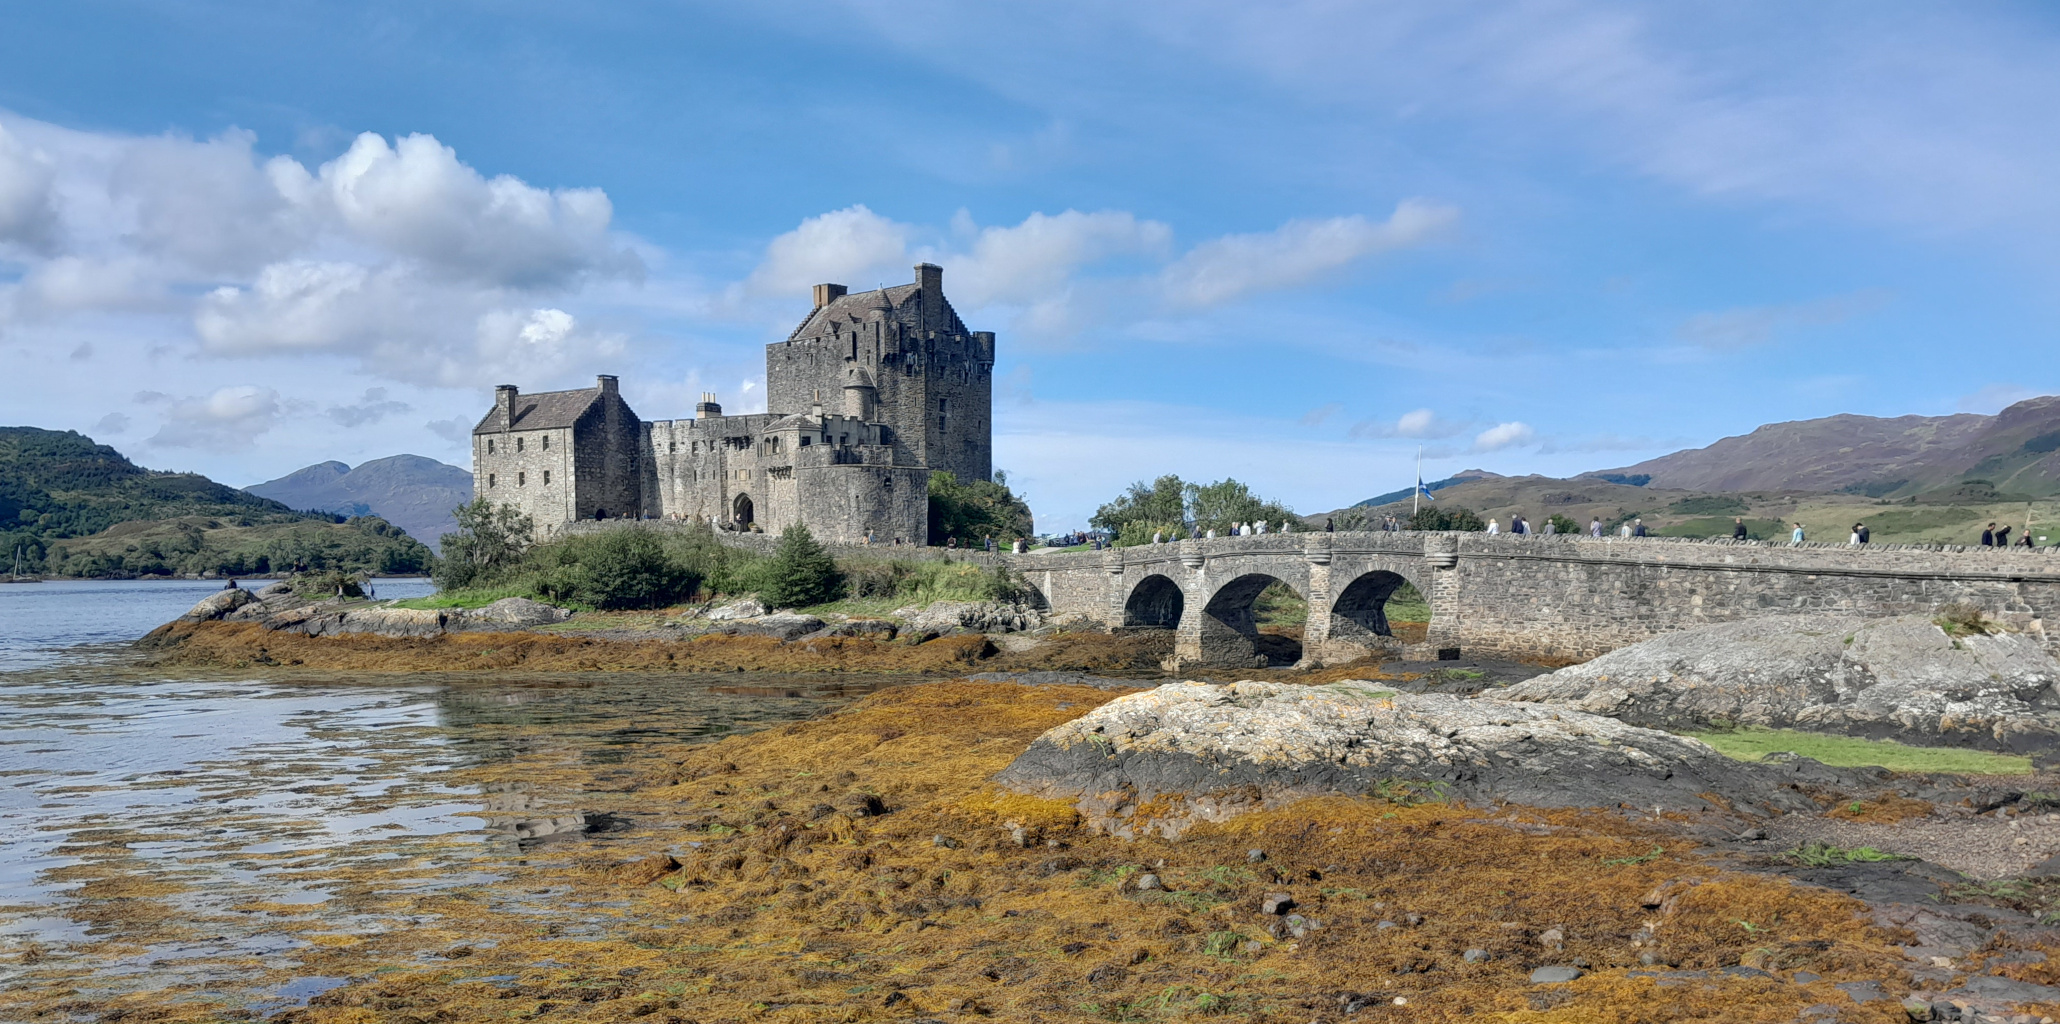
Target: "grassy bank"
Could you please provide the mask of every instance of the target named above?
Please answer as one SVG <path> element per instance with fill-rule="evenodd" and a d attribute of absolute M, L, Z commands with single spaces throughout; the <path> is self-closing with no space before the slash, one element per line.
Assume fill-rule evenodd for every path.
<path fill-rule="evenodd" d="M 1742 760 L 1757 760 L 1769 753 L 1790 752 L 1838 767 L 1881 767 L 1900 772 L 1941 772 L 1959 774 L 2021 775 L 2033 771 L 2029 757 L 1958 748 L 1912 746 L 1892 741 L 1828 735 L 1782 729 L 1744 728 L 1732 730 L 1687 733 L 1730 757 Z"/>

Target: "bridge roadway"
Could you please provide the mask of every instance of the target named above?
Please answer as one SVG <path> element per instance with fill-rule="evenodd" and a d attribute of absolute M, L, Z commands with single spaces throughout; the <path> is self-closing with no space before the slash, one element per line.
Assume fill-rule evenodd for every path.
<path fill-rule="evenodd" d="M 1788 544 L 1658 538 L 1367 532 L 1290 534 L 1196 540 L 1086 552 L 999 556 L 1037 589 L 1054 614 L 1078 613 L 1112 628 L 1162 628 L 1175 630 L 1173 664 L 1262 665 L 1252 602 L 1275 579 L 1308 601 L 1301 665 L 1335 664 L 1376 653 L 1416 659 L 1488 656 L 1582 660 L 1677 629 L 1750 617 L 1824 611 L 1871 615 L 1932 613 L 1945 603 L 1966 602 L 2055 648 L 2042 623 L 2060 611 L 2060 557 L 2054 548 L 2002 550 L 1955 546 Z M 1432 611 L 1426 639 L 1418 645 L 1398 642 L 1385 616 L 1385 603 L 1406 580 L 1426 597 Z"/>

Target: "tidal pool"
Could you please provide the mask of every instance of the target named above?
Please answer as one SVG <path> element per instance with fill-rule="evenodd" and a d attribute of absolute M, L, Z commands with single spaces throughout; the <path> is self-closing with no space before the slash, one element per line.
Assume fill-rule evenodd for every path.
<path fill-rule="evenodd" d="M 38 605 L 28 586 L 1 587 L 0 610 L 34 609 L 30 615 L 0 615 L 0 648 L 15 670 L 0 672 L 0 875 L 0 988 L 25 1005 L 61 987 L 94 1004 L 138 992 L 188 991 L 195 1000 L 261 1011 L 297 1004 L 336 981 L 296 971 L 296 950 L 425 925 L 422 894 L 515 881 L 572 837 L 583 850 L 643 822 L 630 790 L 682 744 L 812 716 L 894 680 L 750 675 L 324 675 L 282 670 L 171 676 L 141 668 L 114 641 L 148 629 L 126 620 L 148 615 L 169 618 L 195 600 L 109 584 L 111 626 L 90 623 L 92 586 L 68 584 L 45 594 L 61 611 Z M 579 912 L 537 891 L 512 904 L 562 928 L 577 928 Z M 138 600 L 175 605 L 170 613 L 136 610 Z"/>

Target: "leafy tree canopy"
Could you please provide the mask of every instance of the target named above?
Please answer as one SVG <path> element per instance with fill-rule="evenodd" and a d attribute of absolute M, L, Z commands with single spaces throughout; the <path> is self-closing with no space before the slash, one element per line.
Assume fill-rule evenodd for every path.
<path fill-rule="evenodd" d="M 532 519 L 508 504 L 495 504 L 482 497 L 451 510 L 459 528 L 457 532 L 443 535 L 440 545 L 443 556 L 436 568 L 434 577 L 439 587 L 446 589 L 461 588 L 491 577 L 520 561 L 533 541 L 534 524 Z"/>
<path fill-rule="evenodd" d="M 1474 511 L 1463 506 L 1447 506 L 1427 505 L 1422 507 L 1408 520 L 1407 528 L 1412 530 L 1477 532 L 1486 530 L 1486 523 Z"/>
<path fill-rule="evenodd" d="M 804 525 L 797 524 L 784 530 L 774 556 L 757 570 L 760 600 L 769 607 L 778 608 L 804 607 L 835 600 L 842 594 L 843 582 L 834 560 Z"/>
<path fill-rule="evenodd" d="M 1113 502 L 1103 505 L 1089 521 L 1094 526 L 1117 534 L 1119 544 L 1147 543 L 1154 531 L 1171 536 L 1184 535 L 1188 530 L 1228 532 L 1235 524 L 1262 521 L 1277 523 L 1294 518 L 1294 512 L 1283 503 L 1258 497 L 1246 484 L 1229 478 L 1210 484 L 1189 483 L 1170 473 L 1150 482 L 1137 481 Z"/>
<path fill-rule="evenodd" d="M 976 546 L 988 536 L 994 537 L 999 545 L 1033 535 L 1034 521 L 1030 508 L 1008 488 L 1005 473 L 996 472 L 994 481 L 974 481 L 960 483 L 953 473 L 940 471 L 931 473 L 929 483 L 929 544 L 940 545 L 955 536 L 962 545 Z"/>

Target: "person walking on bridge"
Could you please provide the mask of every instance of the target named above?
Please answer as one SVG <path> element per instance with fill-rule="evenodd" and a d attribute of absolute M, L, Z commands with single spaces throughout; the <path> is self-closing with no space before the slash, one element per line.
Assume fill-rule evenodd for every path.
<path fill-rule="evenodd" d="M 1591 518 L 1591 523 L 1589 527 L 1589 535 L 1594 538 L 1602 538 L 1604 529 L 1598 515 Z"/>
<path fill-rule="evenodd" d="M 1791 540 L 1792 545 L 1798 545 L 1806 541 L 1804 526 L 1800 522 L 1796 522 L 1793 525 Z"/>
<path fill-rule="evenodd" d="M 2008 548 L 2010 544 L 2009 536 L 2013 528 L 2008 525 L 2003 525 L 1996 530 L 1994 542 L 1994 546 L 1998 548 Z"/>
<path fill-rule="evenodd" d="M 1497 519 L 1491 518 L 1488 522 L 1485 532 L 1489 535 L 1496 535 L 1501 532 L 1501 528 Z"/>
<path fill-rule="evenodd" d="M 1734 517 L 1734 525 L 1732 534 L 1733 540 L 1745 540 L 1748 536 L 1748 532 L 1741 515 L 1741 517 Z"/>
<path fill-rule="evenodd" d="M 1980 545 L 1986 547 L 1993 547 L 1995 544 L 1995 530 L 1996 524 L 1991 521 L 1984 530 L 1981 536 Z"/>

